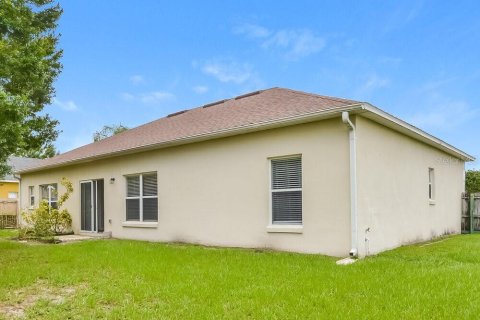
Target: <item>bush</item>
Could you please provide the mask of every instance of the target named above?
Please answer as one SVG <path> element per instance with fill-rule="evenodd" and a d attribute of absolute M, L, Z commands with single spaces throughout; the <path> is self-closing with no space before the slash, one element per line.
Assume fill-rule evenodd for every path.
<path fill-rule="evenodd" d="M 465 181 L 465 191 L 469 193 L 475 193 L 480 192 L 480 170 L 468 170 L 467 172 L 466 170 Z"/>
<path fill-rule="evenodd" d="M 19 238 L 28 239 L 41 239 L 46 240 L 53 239 L 54 235 L 67 232 L 71 228 L 72 220 L 70 215 L 67 209 L 61 209 L 63 205 L 68 199 L 73 191 L 72 183 L 67 178 L 62 178 L 61 184 L 66 188 L 66 192 L 61 195 L 57 203 L 58 207 L 57 209 L 50 206 L 47 201 L 44 200 L 40 202 L 39 207 L 31 212 L 23 212 L 22 217 L 27 226 L 20 228 L 19 234 Z"/>

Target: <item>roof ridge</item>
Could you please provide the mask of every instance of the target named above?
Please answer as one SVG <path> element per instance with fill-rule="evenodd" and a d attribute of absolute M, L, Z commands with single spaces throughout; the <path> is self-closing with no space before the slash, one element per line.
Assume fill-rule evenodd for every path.
<path fill-rule="evenodd" d="M 240 95 L 236 97 L 228 98 L 224 99 L 198 106 L 187 109 L 177 111 L 152 120 L 146 123 L 135 126 L 118 134 L 113 135 L 105 138 L 99 141 L 93 141 L 89 143 L 67 151 L 61 155 L 67 154 L 78 149 L 81 149 L 93 144 L 103 144 L 109 142 L 107 141 L 116 140 L 122 138 L 126 133 L 131 134 L 131 131 L 136 131 L 144 127 L 157 122 L 161 121 L 165 119 L 171 119 L 175 115 L 186 113 L 194 110 L 201 109 L 206 109 L 212 106 L 223 106 L 226 102 L 249 97 L 250 96 L 267 92 L 275 90 L 286 91 L 306 96 L 319 98 L 328 99 L 332 101 L 345 102 L 358 102 L 353 100 L 348 99 L 331 97 L 292 89 L 275 86 L 270 88 L 257 90 L 253 91 Z"/>
<path fill-rule="evenodd" d="M 253 91 L 218 101 L 195 106 L 185 110 L 178 108 L 176 112 L 165 114 L 146 123 L 134 126 L 130 129 L 97 142 L 92 142 L 68 151 L 50 159 L 45 160 L 44 164 L 37 166 L 42 168 L 71 164 L 90 159 L 117 155 L 125 151 L 135 152 L 146 146 L 153 146 L 162 143 L 174 146 L 175 141 L 188 141 L 184 139 L 202 135 L 210 137 L 210 134 L 222 130 L 230 130 L 228 135 L 235 134 L 237 128 L 250 128 L 254 131 L 263 126 L 266 122 L 271 123 L 279 121 L 285 117 L 302 116 L 324 112 L 328 110 L 340 109 L 349 106 L 359 106 L 360 102 L 352 100 L 321 95 L 280 87 L 273 87 L 265 89 Z M 242 109 L 236 108 L 237 103 Z"/>
<path fill-rule="evenodd" d="M 279 89 L 292 92 L 295 93 L 313 97 L 327 99 L 340 102 L 350 102 L 363 103 L 363 102 L 346 98 L 337 97 L 322 95 L 314 93 L 311 93 L 293 89 L 287 88 L 277 87 L 273 87 L 275 88 L 267 89 L 268 90 L 275 89 Z"/>

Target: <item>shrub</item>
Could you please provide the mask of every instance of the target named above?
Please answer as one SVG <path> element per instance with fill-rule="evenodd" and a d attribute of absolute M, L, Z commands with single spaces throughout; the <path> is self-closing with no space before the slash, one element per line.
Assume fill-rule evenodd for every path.
<path fill-rule="evenodd" d="M 467 170 L 465 176 L 465 191 L 469 193 L 475 193 L 480 192 L 480 170 Z"/>
<path fill-rule="evenodd" d="M 52 239 L 54 235 L 67 232 L 71 227 L 72 219 L 67 209 L 62 209 L 63 204 L 67 201 L 73 191 L 72 183 L 67 178 L 62 178 L 61 184 L 66 188 L 66 192 L 61 195 L 57 203 L 58 208 L 54 208 L 49 205 L 47 201 L 44 200 L 40 202 L 39 206 L 31 212 L 23 212 L 22 217 L 26 225 L 20 229 L 19 236 L 20 238 L 41 239 Z"/>

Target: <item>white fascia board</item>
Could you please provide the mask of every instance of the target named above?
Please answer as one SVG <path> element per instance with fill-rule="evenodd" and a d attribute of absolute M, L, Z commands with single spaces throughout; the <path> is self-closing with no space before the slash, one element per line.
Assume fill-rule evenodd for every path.
<path fill-rule="evenodd" d="M 438 138 L 437 138 L 418 128 L 368 103 L 364 103 L 364 110 L 367 111 L 361 114 L 363 116 L 413 138 L 443 151 L 459 159 L 466 161 L 474 161 L 475 157 L 472 156 Z"/>

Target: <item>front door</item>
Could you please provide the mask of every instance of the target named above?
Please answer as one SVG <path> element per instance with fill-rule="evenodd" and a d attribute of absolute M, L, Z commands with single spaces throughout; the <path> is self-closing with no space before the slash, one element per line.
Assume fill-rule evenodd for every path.
<path fill-rule="evenodd" d="M 103 180 L 90 180 L 81 182 L 81 230 L 91 232 L 104 232 L 104 216 L 103 212 L 104 200 L 104 185 Z"/>

